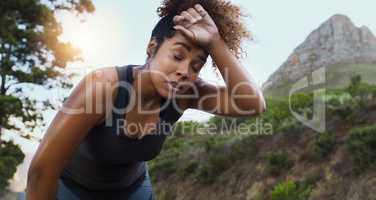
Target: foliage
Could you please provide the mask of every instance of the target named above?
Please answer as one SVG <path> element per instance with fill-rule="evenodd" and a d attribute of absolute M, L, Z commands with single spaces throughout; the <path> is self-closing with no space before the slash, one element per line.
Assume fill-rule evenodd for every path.
<path fill-rule="evenodd" d="M 293 94 L 290 98 L 290 101 L 291 109 L 295 111 L 296 112 L 307 112 L 307 108 L 309 112 L 310 111 L 311 111 L 313 106 L 314 100 L 313 102 L 314 98 L 313 93 L 295 93 L 297 94 Z"/>
<path fill-rule="evenodd" d="M 284 182 L 280 183 L 273 188 L 272 193 L 272 200 L 303 200 L 308 199 L 309 195 L 310 194 L 312 189 L 311 186 L 301 183 L 303 182 L 289 180 Z"/>
<path fill-rule="evenodd" d="M 288 118 L 290 119 L 286 119 L 280 126 L 277 131 L 280 132 L 291 135 L 296 135 L 302 133 L 304 130 L 304 125 L 300 122 L 298 121 L 294 118 Z"/>
<path fill-rule="evenodd" d="M 207 135 L 191 136 L 195 134 L 186 134 L 175 137 L 170 137 L 165 143 L 161 153 L 158 157 L 149 162 L 151 172 L 155 175 L 154 179 L 175 173 L 179 176 L 183 178 L 188 176 L 204 183 L 209 183 L 215 180 L 217 176 L 232 166 L 237 160 L 253 158 L 257 150 L 254 143 L 257 136 L 253 135 L 237 136 L 233 134 L 217 135 Z M 190 125 L 190 122 L 181 122 Z M 182 123 L 181 126 L 185 126 Z"/>
<path fill-rule="evenodd" d="M 202 182 L 207 183 L 211 183 L 222 173 L 232 167 L 234 163 L 240 160 L 247 159 L 253 159 L 257 152 L 257 148 L 255 142 L 258 136 L 252 135 L 248 135 L 243 137 L 213 137 L 206 142 L 206 156 L 204 160 L 198 165 L 195 177 Z"/>
<path fill-rule="evenodd" d="M 0 146 L 0 192 L 5 190 L 4 189 L 8 186 L 8 180 L 13 177 L 13 175 L 16 171 L 17 166 L 23 161 L 24 157 L 25 156 L 21 150 L 18 145 L 16 145 L 12 142 L 3 142 Z"/>
<path fill-rule="evenodd" d="M 345 145 L 348 154 L 349 154 L 355 165 L 355 171 L 360 172 L 367 168 L 376 166 L 376 125 L 371 125 L 369 126 L 359 127 L 351 130 L 349 134 L 346 138 Z"/>
<path fill-rule="evenodd" d="M 42 86 L 48 89 L 53 87 L 66 88 L 71 87 L 70 81 L 71 75 L 63 72 L 68 62 L 79 59 L 79 51 L 71 46 L 71 44 L 62 42 L 58 39 L 62 32 L 62 28 L 59 22 L 57 22 L 54 16 L 55 12 L 63 10 L 79 14 L 85 12 L 94 12 L 94 6 L 90 0 L 61 0 L 63 1 L 49 0 L 44 1 L 38 0 L 1 0 L 0 3 L 0 104 L 0 127 L 11 129 L 20 130 L 22 127 L 15 126 L 9 122 L 13 116 L 25 124 L 26 128 L 33 129 L 41 122 L 42 116 L 42 112 L 36 112 L 39 105 L 45 109 L 53 105 L 47 100 L 37 105 L 37 101 L 25 93 L 25 87 Z"/>
<path fill-rule="evenodd" d="M 362 78 L 361 79 L 361 75 L 357 74 L 357 75 L 352 76 L 348 88 L 349 93 L 353 96 L 355 96 L 360 86 Z"/>
<path fill-rule="evenodd" d="M 266 172 L 274 176 L 277 176 L 289 169 L 294 165 L 293 161 L 289 158 L 288 153 L 284 151 L 280 151 L 276 152 L 272 152 L 270 153 L 266 156 L 267 162 Z"/>
<path fill-rule="evenodd" d="M 315 140 L 313 149 L 316 155 L 321 158 L 324 158 L 329 155 L 332 151 L 335 145 L 335 135 L 331 132 L 323 132 L 325 133 L 320 133 L 316 138 Z"/>
<path fill-rule="evenodd" d="M 276 126 L 284 120 L 292 116 L 289 110 L 288 103 L 288 102 L 284 100 L 280 100 L 268 99 L 266 101 L 267 106 L 267 110 L 264 114 L 260 116 L 265 122 L 269 122 Z"/>
<path fill-rule="evenodd" d="M 71 44 L 62 42 L 58 39 L 62 32 L 62 28 L 55 18 L 55 12 L 63 10 L 79 14 L 85 12 L 94 12 L 94 6 L 90 0 L 64 0 L 60 1 L 52 0 L 1 0 L 0 5 L 0 119 L 0 190 L 3 190 L 7 185 L 7 180 L 12 177 L 16 170 L 17 165 L 22 162 L 24 155 L 18 147 L 11 142 L 1 142 L 2 130 L 7 129 L 15 131 L 24 128 L 30 129 L 31 133 L 37 125 L 42 124 L 43 115 L 39 110 L 43 110 L 53 106 L 48 100 L 38 103 L 36 98 L 25 92 L 36 86 L 41 86 L 49 89 L 53 87 L 62 88 L 67 88 L 71 87 L 70 81 L 71 75 L 63 72 L 68 62 L 79 59 L 79 51 L 71 46 Z M 15 118 L 25 127 L 15 125 L 18 124 L 10 121 Z"/>
<path fill-rule="evenodd" d="M 313 141 L 309 143 L 307 147 L 300 157 L 300 160 L 304 160 L 312 162 L 319 162 L 328 157 L 334 149 L 336 144 L 336 140 L 335 136 L 336 135 L 331 132 L 326 132 L 322 133 L 318 133 L 315 137 Z"/>
<path fill-rule="evenodd" d="M 161 152 L 156 158 L 149 162 L 149 168 L 152 174 L 154 174 L 156 170 L 157 172 L 161 174 L 171 174 L 177 171 L 177 165 L 179 158 L 179 157 L 183 150 L 184 146 L 184 140 L 180 139 L 176 137 L 170 137 L 165 143 L 163 148 Z"/>
<path fill-rule="evenodd" d="M 351 77 L 349 87 L 348 85 L 347 90 L 352 97 L 356 99 L 357 99 L 361 106 L 365 107 L 367 102 L 376 97 L 376 86 L 366 83 L 362 82 L 362 77 L 360 74 L 356 74 Z"/>

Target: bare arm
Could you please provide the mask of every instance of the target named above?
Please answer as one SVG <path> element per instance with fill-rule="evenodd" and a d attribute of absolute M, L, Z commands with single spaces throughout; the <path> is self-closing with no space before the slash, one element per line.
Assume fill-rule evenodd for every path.
<path fill-rule="evenodd" d="M 266 107 L 264 98 L 260 90 L 252 80 L 248 73 L 232 53 L 222 39 L 218 35 L 218 39 L 214 41 L 208 49 L 211 56 L 215 62 L 227 86 L 217 86 L 209 83 L 199 78 L 195 83 L 198 93 L 197 98 L 191 100 L 190 107 L 201 110 L 220 115 L 237 117 L 238 116 L 251 116 L 259 114 L 265 111 Z"/>
<path fill-rule="evenodd" d="M 58 183 L 58 179 L 65 165 L 69 160 L 74 151 L 88 132 L 100 119 L 104 117 L 105 95 L 105 88 L 103 85 L 113 82 L 113 73 L 116 73 L 113 68 L 104 68 L 90 73 L 83 78 L 73 91 L 61 109 L 59 110 L 50 124 L 33 158 L 28 173 L 26 196 L 28 200 L 52 199 L 56 199 L 56 195 Z M 102 101 L 98 101 L 99 97 L 102 97 Z M 97 110 L 98 106 L 104 109 Z"/>

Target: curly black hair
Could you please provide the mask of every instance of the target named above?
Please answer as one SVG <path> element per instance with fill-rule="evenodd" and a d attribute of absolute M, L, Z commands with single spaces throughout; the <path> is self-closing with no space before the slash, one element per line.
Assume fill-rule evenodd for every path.
<path fill-rule="evenodd" d="M 163 0 L 161 4 L 157 9 L 157 13 L 161 18 L 154 28 L 151 35 L 153 37 L 158 41 L 157 51 L 166 38 L 170 38 L 175 35 L 176 31 L 173 27 L 174 26 L 173 17 L 183 11 L 192 7 L 196 4 L 200 4 L 208 13 L 214 21 L 222 38 L 237 58 L 240 58 L 244 52 L 241 46 L 242 39 L 252 39 L 250 33 L 245 26 L 241 18 L 249 16 L 244 13 L 240 7 L 230 2 L 223 0 Z M 214 67 L 215 63 L 213 63 Z"/>

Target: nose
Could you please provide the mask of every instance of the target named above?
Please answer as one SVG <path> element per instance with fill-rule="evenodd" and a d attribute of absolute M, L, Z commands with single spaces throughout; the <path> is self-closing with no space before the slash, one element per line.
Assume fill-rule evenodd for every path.
<path fill-rule="evenodd" d="M 176 73 L 178 77 L 179 81 L 184 81 L 188 79 L 188 66 L 184 65 L 180 65 L 182 66 L 179 66 L 177 71 Z"/>

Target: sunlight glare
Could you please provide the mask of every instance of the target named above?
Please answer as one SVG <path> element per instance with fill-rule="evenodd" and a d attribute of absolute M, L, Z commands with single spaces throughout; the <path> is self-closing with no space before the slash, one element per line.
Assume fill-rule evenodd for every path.
<path fill-rule="evenodd" d="M 115 14 L 101 13 L 96 13 L 85 16 L 84 22 L 72 15 L 62 15 L 62 19 L 61 21 L 63 29 L 63 33 L 60 39 L 65 42 L 69 42 L 81 51 L 81 56 L 85 65 L 93 65 L 97 66 L 110 61 L 114 57 L 113 51 L 122 45 L 124 35 L 122 34 L 120 21 L 117 21 L 118 17 L 112 15 Z"/>

